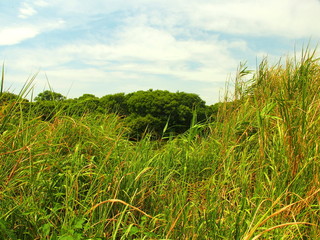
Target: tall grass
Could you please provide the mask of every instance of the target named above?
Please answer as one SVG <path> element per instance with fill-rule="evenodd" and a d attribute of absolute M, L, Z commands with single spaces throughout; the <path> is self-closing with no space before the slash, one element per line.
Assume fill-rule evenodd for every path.
<path fill-rule="evenodd" d="M 319 239 L 320 191 L 319 175 L 320 97 L 320 64 L 314 52 L 304 51 L 300 60 L 288 59 L 285 65 L 268 66 L 267 60 L 262 61 L 253 78 L 248 81 L 243 79 L 249 72 L 244 68 L 239 69 L 235 95 L 236 101 L 222 103 L 215 122 L 204 124 L 193 123 L 190 130 L 184 134 L 160 144 L 147 136 L 137 143 L 128 140 L 126 127 L 116 115 L 89 115 L 70 117 L 58 114 L 49 121 L 43 121 L 37 117 L 27 117 L 18 111 L 8 113 L 6 106 L 1 106 L 0 121 L 6 121 L 0 136 L 0 238 L 5 239 L 296 239 Z"/>

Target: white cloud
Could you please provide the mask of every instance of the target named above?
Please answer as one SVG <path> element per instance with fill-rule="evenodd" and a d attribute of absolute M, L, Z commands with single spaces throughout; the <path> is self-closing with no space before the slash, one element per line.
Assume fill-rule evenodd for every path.
<path fill-rule="evenodd" d="M 32 16 L 36 14 L 37 12 L 32 6 L 26 3 L 23 3 L 21 8 L 19 10 L 19 14 L 20 12 L 19 16 L 20 18 L 25 19 Z"/>
<path fill-rule="evenodd" d="M 35 6 L 44 7 L 48 6 L 49 4 L 47 1 L 43 0 L 34 0 L 33 2 Z"/>
<path fill-rule="evenodd" d="M 249 0 L 245 1 L 235 0 L 230 1 L 215 1 L 213 2 L 203 1 L 203 3 L 193 5 L 194 11 L 189 13 L 191 21 L 194 26 L 210 30 L 235 34 L 239 34 L 253 36 L 268 36 L 273 35 L 282 36 L 290 38 L 303 37 L 308 37 L 312 35 L 320 36 L 320 30 L 316 23 L 320 21 L 320 2 L 316 0 L 299 1 L 297 0 L 281 0 L 283 1 L 273 0 L 268 1 L 260 0 Z"/>
<path fill-rule="evenodd" d="M 225 82 L 227 74 L 234 70 L 239 62 L 231 56 L 231 48 L 247 49 L 245 43 L 240 41 L 222 41 L 217 37 L 208 41 L 177 39 L 164 30 L 155 29 L 148 26 L 126 26 L 114 35 L 111 43 L 82 41 L 77 44 L 71 43 L 49 49 L 41 48 L 27 50 L 19 49 L 10 52 L 10 59 L 6 59 L 7 65 L 18 69 L 10 71 L 23 71 L 27 73 L 36 72 L 40 69 L 41 73 L 46 73 L 54 89 L 62 89 L 74 82 L 71 91 L 77 90 L 80 96 L 85 91 L 92 89 L 93 93 L 100 91 L 100 95 L 107 94 L 108 87 L 112 83 L 115 91 L 124 91 L 129 88 L 135 88 L 130 91 L 153 88 L 179 90 L 188 89 L 199 94 L 206 91 L 199 92 L 195 89 L 188 88 L 187 83 L 215 84 Z M 37 77 L 38 81 L 46 83 L 46 79 Z M 212 99 L 204 99 L 211 103 Z M 94 90 L 92 86 L 99 86 Z"/>
<path fill-rule="evenodd" d="M 158 0 L 143 0 L 129 1 L 121 0 L 117 1 L 105 0 L 86 1 L 82 0 L 71 0 L 65 1 L 61 0 L 51 1 L 37 0 L 37 1 L 25 3 L 22 9 L 26 12 L 22 16 L 27 17 L 34 14 L 41 7 L 50 7 L 53 12 L 59 13 L 61 18 L 72 19 L 70 18 L 78 19 L 78 24 L 81 25 L 86 21 L 90 21 L 90 18 L 100 14 L 106 15 L 113 12 L 119 12 L 126 13 L 127 17 L 127 23 L 136 24 L 141 24 L 142 22 L 164 28 L 168 31 L 178 31 L 191 28 L 206 31 L 213 31 L 231 34 L 253 36 L 277 36 L 289 38 L 320 37 L 320 27 L 316 24 L 320 19 L 320 2 L 317 0 L 308 0 L 304 1 L 296 0 L 272 0 L 268 1 L 260 0 L 230 0 L 226 1 L 214 0 L 180 1 Z M 76 23 L 69 25 L 74 27 Z"/>
<path fill-rule="evenodd" d="M 4 28 L 0 30 L 0 46 L 3 45 L 12 45 L 17 44 L 27 39 L 32 38 L 38 35 L 39 34 L 39 30 L 33 27 L 29 26 L 24 26 L 26 27 L 20 27 Z"/>
<path fill-rule="evenodd" d="M 114 71 L 130 73 L 139 73 L 141 77 L 144 74 L 167 75 L 186 80 L 203 81 L 211 82 L 215 80 L 213 78 L 218 72 L 221 76 L 225 71 L 229 71 L 237 66 L 237 61 L 231 56 L 230 49 L 235 48 L 241 48 L 245 51 L 246 47 L 243 42 L 224 42 L 216 39 L 209 42 L 192 40 L 178 40 L 166 32 L 148 27 L 134 27 L 123 30 L 116 36 L 116 40 L 111 44 L 97 43 L 73 45 L 68 45 L 55 52 L 56 57 L 59 52 L 63 55 L 77 59 L 83 63 L 103 68 L 107 71 Z M 195 63 L 196 67 L 188 66 Z"/>
<path fill-rule="evenodd" d="M 0 46 L 11 45 L 19 44 L 20 43 L 28 39 L 34 38 L 35 37 L 41 33 L 55 29 L 63 27 L 65 23 L 63 20 L 56 20 L 52 21 L 43 21 L 37 24 L 20 24 L 20 26 L 17 26 L 18 24 L 0 29 Z"/>
<path fill-rule="evenodd" d="M 209 84 L 207 88 L 194 89 L 197 93 L 209 96 L 209 89 L 214 91 L 235 71 L 240 60 L 235 54 L 254 57 L 267 50 L 261 49 L 254 53 L 245 39 L 255 36 L 257 40 L 272 36 L 275 40 L 278 37 L 292 39 L 299 38 L 320 37 L 320 27 L 316 24 L 320 19 L 320 5 L 318 0 L 299 1 L 295 0 L 271 1 L 253 0 L 195 0 L 191 1 L 179 0 L 174 1 L 164 0 L 139 0 L 133 1 L 121 0 L 117 1 L 105 0 L 86 1 L 82 0 L 54 1 L 38 0 L 34 1 L 28 0 L 20 10 L 20 15 L 27 22 L 0 30 L 0 45 L 13 45 L 54 29 L 63 28 L 70 31 L 67 35 L 68 42 L 63 43 L 64 33 L 49 36 L 60 37 L 59 42 L 51 46 L 27 49 L 21 44 L 7 53 L 6 61 L 13 71 L 29 73 L 39 71 L 46 72 L 54 88 L 63 88 L 72 81 L 76 81 L 75 85 L 82 87 L 82 92 L 97 86 L 106 86 L 113 84 L 113 89 L 146 88 L 156 86 L 165 89 L 184 89 L 190 83 Z M 174 79 L 184 83 L 179 86 Z M 117 81 L 122 84 L 116 87 Z M 95 91 L 103 91 L 101 87 Z M 169 85 L 167 79 L 172 79 Z M 80 32 L 85 28 L 87 32 Z"/>
<path fill-rule="evenodd" d="M 12 54 L 16 55 L 15 60 L 18 64 L 20 69 L 28 70 L 40 68 L 44 70 L 56 68 L 63 65 L 75 63 L 90 66 L 95 66 L 100 69 L 102 68 L 106 71 L 121 72 L 131 72 L 143 74 L 152 74 L 156 75 L 163 74 L 199 81 L 212 81 L 210 73 L 227 71 L 233 69 L 237 63 L 232 57 L 228 49 L 228 43 L 216 41 L 210 43 L 202 41 L 187 40 L 179 41 L 163 32 L 154 31 L 149 29 L 138 29 L 137 31 L 130 29 L 127 34 L 120 34 L 121 38 L 116 42 L 110 45 L 101 43 L 82 44 L 70 44 L 52 49 L 46 49 L 18 50 Z M 194 63 L 198 66 L 194 68 L 188 66 L 190 62 Z M 132 33 L 143 32 L 144 34 L 138 35 Z M 238 42 L 233 44 L 239 46 Z M 133 35 L 136 35 L 134 40 Z M 132 41 L 129 41 L 130 37 Z"/>

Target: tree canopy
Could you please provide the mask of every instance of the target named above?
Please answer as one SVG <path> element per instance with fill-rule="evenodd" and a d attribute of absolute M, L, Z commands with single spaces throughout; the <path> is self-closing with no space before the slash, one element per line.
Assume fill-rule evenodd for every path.
<path fill-rule="evenodd" d="M 33 100 L 38 101 L 59 101 L 66 100 L 66 97 L 59 93 L 53 92 L 55 91 L 46 90 L 43 92 L 38 94 L 36 98 Z"/>
<path fill-rule="evenodd" d="M 156 136 L 161 137 L 165 128 L 169 134 L 179 134 L 189 129 L 196 116 L 196 120 L 199 122 L 207 121 L 210 116 L 210 121 L 216 119 L 211 116 L 216 114 L 217 110 L 217 106 L 206 106 L 205 102 L 197 94 L 181 92 L 174 93 L 164 90 L 154 90 L 150 89 L 146 91 L 142 90 L 127 94 L 123 93 L 119 93 L 106 95 L 100 98 L 92 94 L 84 94 L 78 98 L 68 99 L 61 94 L 53 91 L 47 90 L 37 95 L 32 104 L 36 106 L 34 114 L 38 116 L 41 115 L 43 120 L 50 121 L 54 116 L 57 111 L 63 112 L 63 114 L 81 116 L 84 114 L 95 114 L 116 113 L 125 121 L 130 131 L 131 137 L 139 139 L 146 131 L 150 132 Z M 16 96 L 7 94 L 5 98 L 13 98 Z"/>

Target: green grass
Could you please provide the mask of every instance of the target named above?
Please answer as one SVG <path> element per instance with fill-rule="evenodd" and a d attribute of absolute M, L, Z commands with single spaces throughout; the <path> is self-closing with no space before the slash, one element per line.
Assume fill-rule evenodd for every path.
<path fill-rule="evenodd" d="M 268 66 L 267 59 L 262 62 L 251 80 L 243 80 L 249 72 L 244 68 L 240 69 L 236 82 L 235 95 L 236 101 L 222 103 L 215 122 L 204 124 L 193 123 L 191 129 L 185 134 L 163 142 L 153 141 L 147 135 L 139 142 L 128 141 L 126 126 L 117 115 L 85 115 L 81 117 L 67 117 L 59 113 L 48 122 L 29 114 L 22 114 L 22 103 L 17 102 L 0 106 L 0 239 L 215 239 L 320 239 L 320 227 L 319 139 L 320 133 L 320 64 L 314 52 L 303 51 L 301 60 L 288 59 L 285 65 Z M 30 86 L 30 81 L 20 95 L 25 94 Z"/>

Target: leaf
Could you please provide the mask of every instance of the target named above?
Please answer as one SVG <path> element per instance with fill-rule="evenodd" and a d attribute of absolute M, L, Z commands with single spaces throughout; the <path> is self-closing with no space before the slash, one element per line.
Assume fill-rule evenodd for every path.
<path fill-rule="evenodd" d="M 57 238 L 60 240 L 75 240 L 73 236 L 67 235 L 63 236 Z"/>
<path fill-rule="evenodd" d="M 134 235 L 138 233 L 140 232 L 138 231 L 140 231 L 138 227 L 134 226 L 133 225 L 130 229 L 130 235 Z"/>
<path fill-rule="evenodd" d="M 45 236 L 49 236 L 52 225 L 53 224 L 48 223 L 46 224 L 44 224 L 41 228 L 42 231 Z"/>
<path fill-rule="evenodd" d="M 74 227 L 73 225 L 74 229 L 82 229 L 83 227 L 83 223 L 87 220 L 84 218 L 80 219 L 78 219 L 74 225 Z"/>

